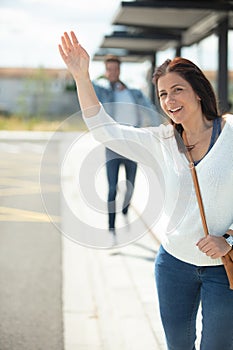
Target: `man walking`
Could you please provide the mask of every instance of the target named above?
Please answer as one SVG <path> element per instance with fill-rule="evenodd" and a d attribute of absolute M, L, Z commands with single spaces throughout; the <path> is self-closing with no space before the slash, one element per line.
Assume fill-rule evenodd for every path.
<path fill-rule="evenodd" d="M 140 90 L 128 88 L 120 79 L 120 66 L 121 62 L 118 56 L 108 55 L 105 60 L 105 69 L 104 84 L 100 85 L 99 81 L 93 82 L 96 93 L 101 103 L 104 104 L 110 115 L 119 123 L 131 125 L 137 127 L 143 126 L 143 119 L 140 115 L 140 109 L 137 105 L 152 108 L 153 108 L 150 101 Z M 133 193 L 137 168 L 137 164 L 133 161 L 126 158 L 106 148 L 106 165 L 108 185 L 108 223 L 110 232 L 115 230 L 116 209 L 116 205 L 115 201 L 117 192 L 118 177 L 120 165 L 123 165 L 125 169 L 126 179 L 126 191 L 122 209 L 122 214 L 127 215 Z M 122 113 L 122 106 L 128 104 L 135 105 L 135 111 L 131 108 L 132 113 Z M 124 115 L 124 120 L 122 120 L 122 115 Z"/>

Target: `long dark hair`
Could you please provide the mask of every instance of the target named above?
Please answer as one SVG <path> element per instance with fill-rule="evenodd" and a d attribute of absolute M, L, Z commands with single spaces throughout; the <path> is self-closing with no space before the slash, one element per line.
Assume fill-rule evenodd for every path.
<path fill-rule="evenodd" d="M 218 110 L 216 96 L 213 89 L 212 85 L 200 69 L 194 63 L 187 59 L 181 57 L 177 57 L 172 60 L 168 59 L 161 65 L 155 69 L 152 81 L 155 86 L 156 93 L 158 99 L 158 91 L 157 89 L 158 79 L 168 73 L 173 72 L 178 74 L 185 80 L 190 84 L 195 93 L 199 96 L 201 105 L 202 111 L 204 115 L 208 120 L 212 120 L 221 117 Z M 180 124 L 175 125 L 175 127 L 180 134 L 184 128 Z"/>

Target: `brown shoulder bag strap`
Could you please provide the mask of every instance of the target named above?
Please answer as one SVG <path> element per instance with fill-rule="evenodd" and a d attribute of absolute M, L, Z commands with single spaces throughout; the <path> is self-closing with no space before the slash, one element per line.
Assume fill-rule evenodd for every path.
<path fill-rule="evenodd" d="M 187 150 L 187 155 L 189 162 L 189 167 L 191 171 L 193 181 L 195 189 L 197 199 L 201 216 L 201 218 L 205 235 L 207 236 L 209 234 L 204 209 L 203 203 L 201 195 L 200 188 L 196 171 L 194 162 L 191 154 L 190 151 Z M 183 137 L 186 144 L 187 146 L 187 139 L 185 133 L 183 133 Z"/>

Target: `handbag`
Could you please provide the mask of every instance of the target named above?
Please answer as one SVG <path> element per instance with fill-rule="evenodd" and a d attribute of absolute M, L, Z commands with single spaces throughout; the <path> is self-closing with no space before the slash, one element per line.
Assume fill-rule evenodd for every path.
<path fill-rule="evenodd" d="M 191 171 L 193 181 L 196 195 L 200 212 L 203 227 L 205 235 L 206 236 L 209 234 L 204 209 L 203 203 L 200 190 L 197 174 L 193 160 L 191 154 L 189 150 L 186 151 L 189 162 L 189 167 Z M 232 291 L 233 289 L 233 247 L 230 252 L 228 252 L 225 256 L 221 257 L 228 279 L 229 283 L 229 287 Z M 187 145 L 187 140 L 185 134 L 184 136 L 184 140 Z"/>

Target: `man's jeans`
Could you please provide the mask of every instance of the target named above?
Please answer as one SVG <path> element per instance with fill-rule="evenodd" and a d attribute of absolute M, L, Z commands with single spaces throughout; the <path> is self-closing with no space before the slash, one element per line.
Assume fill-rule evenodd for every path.
<path fill-rule="evenodd" d="M 130 160 L 121 156 L 114 152 L 106 148 L 106 159 L 107 163 L 106 164 L 108 184 L 108 202 L 109 228 L 114 228 L 115 226 L 116 207 L 115 200 L 117 192 L 117 186 L 118 180 L 119 168 L 121 164 L 125 166 L 126 180 L 126 192 L 125 196 L 122 210 L 126 213 L 132 197 L 133 193 L 136 174 L 137 167 L 137 163 Z"/>
<path fill-rule="evenodd" d="M 223 266 L 218 266 L 200 267 L 183 262 L 173 257 L 160 247 L 156 260 L 155 267 L 155 274 L 159 300 L 161 317 L 166 337 L 168 350 L 195 350 L 196 328 L 196 319 L 198 308 L 201 302 L 202 310 L 202 329 L 201 350 L 233 350 L 233 290 L 230 290 L 227 277 Z"/>

